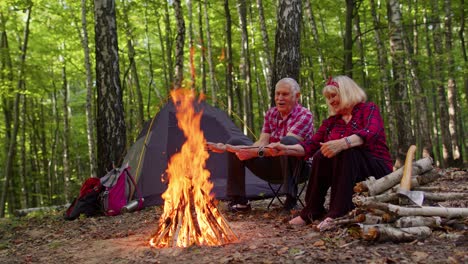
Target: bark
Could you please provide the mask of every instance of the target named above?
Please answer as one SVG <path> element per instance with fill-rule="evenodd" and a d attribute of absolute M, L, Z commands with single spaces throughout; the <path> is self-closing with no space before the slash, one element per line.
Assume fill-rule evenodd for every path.
<path fill-rule="evenodd" d="M 94 98 L 91 67 L 88 32 L 87 27 L 87 21 L 86 14 L 87 16 L 86 0 L 81 0 L 81 32 L 80 36 L 84 54 L 84 65 L 86 73 L 86 82 L 85 82 L 87 94 L 86 95 L 86 105 L 85 109 L 86 117 L 86 122 L 87 126 L 86 129 L 87 133 L 88 151 L 88 156 L 90 173 L 91 177 L 96 177 L 96 164 L 95 143 L 94 134 L 95 128 L 93 122 L 93 104 Z"/>
<path fill-rule="evenodd" d="M 185 32 L 185 23 L 183 15 L 183 12 L 181 4 L 181 0 L 174 0 L 173 3 L 176 21 L 177 27 L 175 58 L 174 84 L 173 87 L 175 89 L 182 87 L 183 76 L 184 54 Z"/>
<path fill-rule="evenodd" d="M 391 188 L 400 182 L 403 174 L 404 167 L 402 167 L 397 170 L 377 180 L 373 177 L 371 177 L 365 181 L 359 183 L 354 187 L 354 191 L 359 193 L 362 192 L 368 192 L 370 197 L 381 193 Z M 428 171 L 432 169 L 432 158 L 428 157 L 419 160 L 413 163 L 412 168 L 411 174 L 414 175 L 421 174 Z"/>
<path fill-rule="evenodd" d="M 414 143 L 413 134 L 411 127 L 410 107 L 406 79 L 405 53 L 403 40 L 402 17 L 400 9 L 400 4 L 399 0 L 390 0 L 387 5 L 389 21 L 390 43 L 390 47 L 392 63 L 393 77 L 394 84 L 392 88 L 392 100 L 395 108 L 397 131 L 397 137 L 398 141 L 397 148 L 396 166 L 398 167 L 402 165 L 406 152 L 410 145 Z"/>
<path fill-rule="evenodd" d="M 394 223 L 395 227 L 402 228 L 412 227 L 425 226 L 433 228 L 440 227 L 442 222 L 442 221 L 441 217 L 437 217 L 437 216 L 433 217 L 413 216 L 408 216 L 406 217 L 402 217 L 400 218 Z"/>
<path fill-rule="evenodd" d="M 115 16 L 115 4 L 113 0 L 95 0 L 95 32 L 96 54 L 96 75 L 97 97 L 97 142 L 98 174 L 99 177 L 103 176 L 115 166 L 120 166 L 126 147 L 126 127 L 124 115 L 120 77 L 117 34 L 117 28 Z"/>
<path fill-rule="evenodd" d="M 279 3 L 277 17 L 277 24 L 275 42 L 274 65 L 272 79 L 272 85 L 270 93 L 272 98 L 271 105 L 274 106 L 274 95 L 275 85 L 281 78 L 290 77 L 298 81 L 299 79 L 301 61 L 300 52 L 302 5 L 302 1 L 296 0 L 280 0 Z"/>
<path fill-rule="evenodd" d="M 360 208 L 369 208 L 382 210 L 393 214 L 399 216 L 437 216 L 449 218 L 466 217 L 468 216 L 468 208 L 459 208 L 437 207 L 426 206 L 418 207 L 405 207 L 386 203 L 374 202 L 369 201 L 364 203 L 360 205 L 359 204 Z"/>
<path fill-rule="evenodd" d="M 31 18 L 32 4 L 30 4 L 25 11 L 26 11 L 26 17 L 25 26 L 23 34 L 23 42 L 21 46 L 21 51 L 20 56 L 18 78 L 17 91 L 13 105 L 13 126 L 9 143 L 7 155 L 5 160 L 4 175 L 4 181 L 1 192 L 0 197 L 0 218 L 4 218 L 5 214 L 6 197 L 9 191 L 8 187 L 11 179 L 13 175 L 13 164 L 16 154 L 17 135 L 18 135 L 20 123 L 19 117 L 20 113 L 20 102 L 22 98 L 22 92 L 25 88 L 25 79 L 24 74 L 26 58 L 26 54 L 28 45 L 29 35 L 29 27 Z"/>
<path fill-rule="evenodd" d="M 237 5 L 237 9 L 239 16 L 239 24 L 241 32 L 241 46 L 240 73 L 240 89 L 242 94 L 243 104 L 243 114 L 244 134 L 248 134 L 247 128 L 255 129 L 253 122 L 252 111 L 252 96 L 251 77 L 251 73 L 250 69 L 251 67 L 249 45 L 247 26 L 247 11 L 246 0 L 238 0 Z"/>
<path fill-rule="evenodd" d="M 366 230 L 368 231 L 363 231 L 363 237 L 365 240 L 372 241 L 384 242 L 388 241 L 393 242 L 408 242 L 416 240 L 423 240 L 428 237 L 432 234 L 432 230 L 428 227 L 424 226 L 424 227 L 395 228 L 388 226 L 375 226 L 370 228 Z"/>

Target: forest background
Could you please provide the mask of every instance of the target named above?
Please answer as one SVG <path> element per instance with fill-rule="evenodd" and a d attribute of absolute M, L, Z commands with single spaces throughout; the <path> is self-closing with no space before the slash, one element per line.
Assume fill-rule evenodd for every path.
<path fill-rule="evenodd" d="M 0 122 L 0 163 L 3 167 L 0 171 L 0 217 L 11 215 L 14 209 L 65 204 L 76 194 L 83 180 L 91 176 L 102 176 L 106 169 L 123 157 L 145 123 L 153 117 L 169 98 L 170 90 L 177 87 L 191 88 L 205 94 L 208 102 L 226 111 L 245 133 L 254 138 L 259 135 L 264 113 L 271 105 L 275 82 L 286 75 L 296 78 L 302 87 L 302 103 L 314 113 L 316 128 L 327 115 L 327 108 L 321 90 L 328 76 L 347 74 L 366 90 L 370 100 L 379 104 L 384 117 L 390 150 L 395 160 L 400 162 L 410 144 L 417 144 L 419 151 L 418 156 L 431 155 L 438 167 L 466 166 L 468 148 L 464 132 L 468 123 L 468 72 L 465 40 L 466 8 L 464 0 L 386 0 L 305 1 L 289 0 L 270 1 L 226 0 L 222 1 L 140 0 L 50 1 L 6 0 L 0 2 L 0 97 L 4 122 Z M 112 142 L 115 137 L 124 140 Z M 118 147 L 104 149 L 109 145 Z"/>

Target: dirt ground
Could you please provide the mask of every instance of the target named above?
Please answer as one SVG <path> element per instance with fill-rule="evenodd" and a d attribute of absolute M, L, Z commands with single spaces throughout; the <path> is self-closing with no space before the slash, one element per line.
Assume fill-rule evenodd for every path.
<path fill-rule="evenodd" d="M 81 218 L 74 221 L 66 221 L 62 219 L 62 211 L 39 216 L 30 216 L 0 220 L 0 263 L 162 263 L 468 263 L 468 244 L 467 217 L 458 220 L 459 224 L 435 229 L 430 237 L 422 241 L 416 240 L 404 243 L 384 242 L 369 242 L 352 236 L 349 228 L 344 227 L 320 233 L 314 230 L 313 225 L 298 227 L 292 227 L 287 224 L 290 215 L 281 212 L 279 207 L 267 210 L 268 201 L 254 201 L 252 212 L 245 214 L 233 214 L 226 211 L 224 202 L 219 207 L 238 238 L 237 242 L 217 247 L 193 246 L 186 248 L 153 248 L 149 246 L 149 240 L 156 231 L 162 207 L 147 208 L 141 211 L 112 217 Z M 468 192 L 468 171 L 464 169 L 451 169 L 444 172 L 444 177 L 430 184 L 454 192 Z M 438 202 L 438 206 L 468 208 L 468 200 Z"/>

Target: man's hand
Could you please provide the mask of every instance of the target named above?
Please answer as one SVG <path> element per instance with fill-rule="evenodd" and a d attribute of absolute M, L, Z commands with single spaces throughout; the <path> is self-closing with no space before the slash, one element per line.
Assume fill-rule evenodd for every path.
<path fill-rule="evenodd" d="M 226 145 L 222 143 L 219 143 L 207 142 L 206 145 L 207 150 L 217 153 L 224 153 L 226 150 Z"/>

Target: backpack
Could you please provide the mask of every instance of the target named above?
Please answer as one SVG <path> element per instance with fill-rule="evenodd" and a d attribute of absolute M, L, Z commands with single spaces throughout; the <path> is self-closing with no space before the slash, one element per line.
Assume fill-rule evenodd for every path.
<path fill-rule="evenodd" d="M 72 202 L 64 214 L 64 220 L 73 220 L 77 218 L 82 214 L 84 214 L 88 217 L 97 215 L 102 214 L 101 208 L 99 202 L 99 196 L 103 189 L 102 185 L 99 178 L 87 178 L 83 183 L 80 189 L 79 195 Z"/>
<path fill-rule="evenodd" d="M 104 191 L 101 193 L 100 198 L 101 205 L 105 215 L 112 216 L 118 215 L 122 212 L 122 208 L 128 204 L 132 199 L 134 193 L 139 194 L 137 199 L 138 203 L 136 210 L 139 210 L 143 208 L 143 199 L 139 190 L 137 187 L 135 180 L 129 171 L 130 167 L 127 165 L 125 165 L 121 168 L 116 168 L 111 171 L 100 179 L 101 183 L 104 187 Z M 133 192 L 134 189 L 137 192 Z"/>

